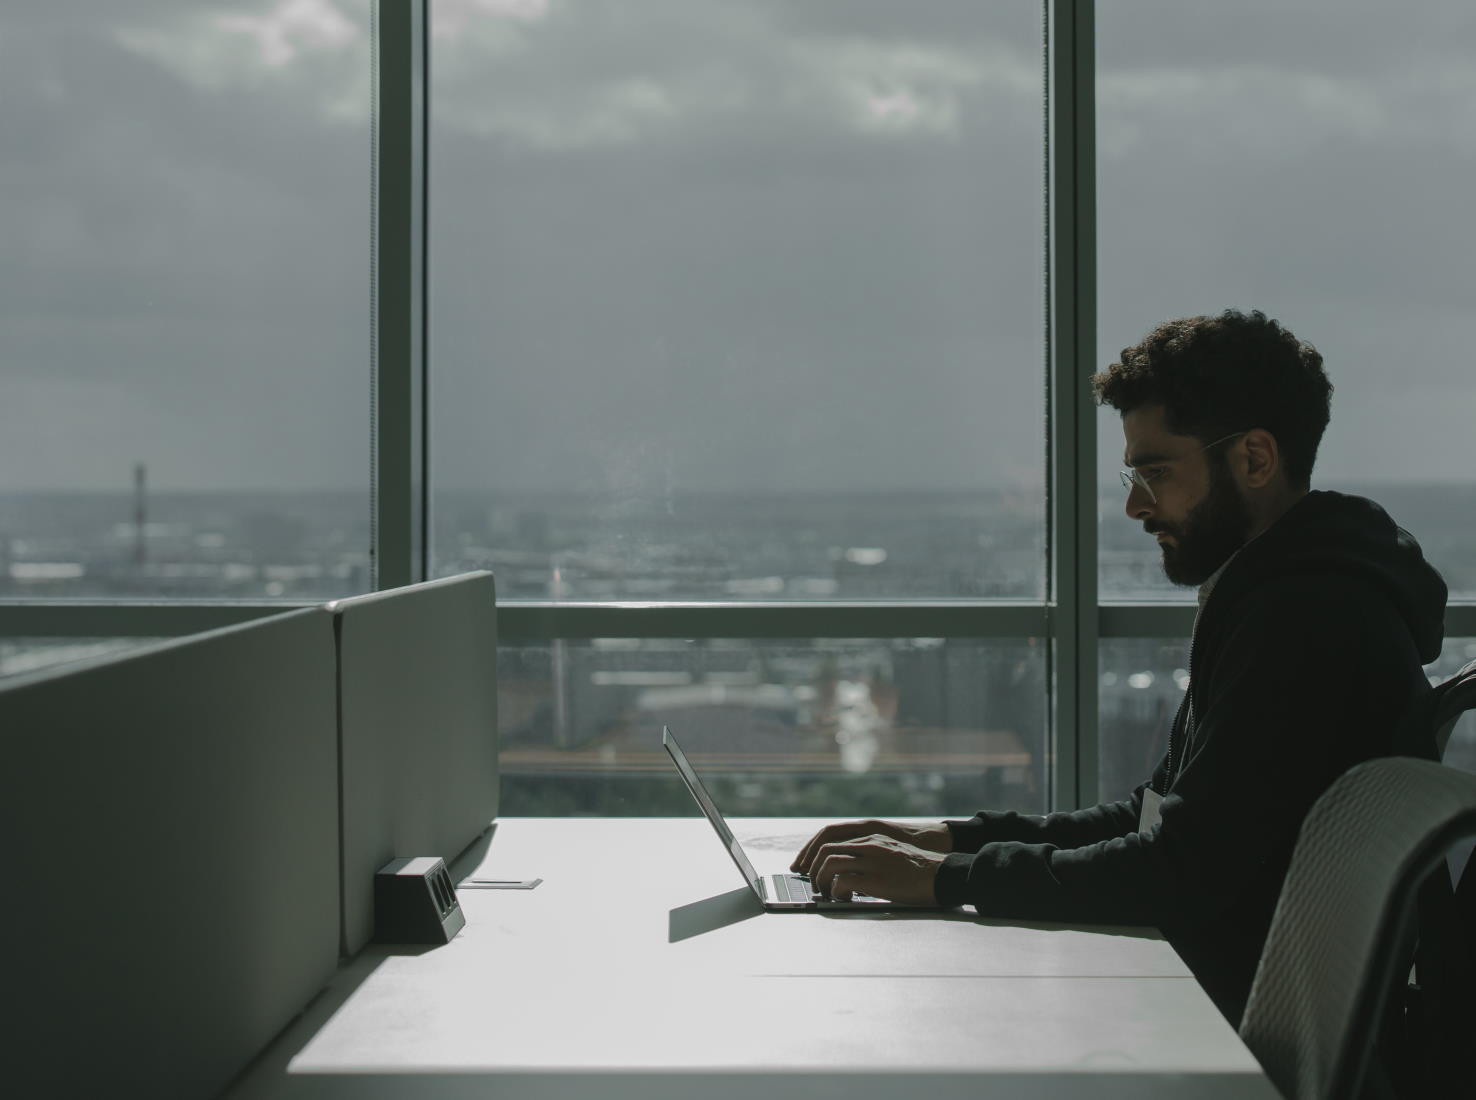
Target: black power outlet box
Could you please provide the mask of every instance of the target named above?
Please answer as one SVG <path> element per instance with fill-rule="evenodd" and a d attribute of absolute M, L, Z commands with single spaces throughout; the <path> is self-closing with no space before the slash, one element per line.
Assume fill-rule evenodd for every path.
<path fill-rule="evenodd" d="M 376 872 L 374 894 L 375 910 L 374 942 L 397 944 L 443 944 L 449 942 L 466 922 L 444 861 L 438 856 L 395 858 Z"/>

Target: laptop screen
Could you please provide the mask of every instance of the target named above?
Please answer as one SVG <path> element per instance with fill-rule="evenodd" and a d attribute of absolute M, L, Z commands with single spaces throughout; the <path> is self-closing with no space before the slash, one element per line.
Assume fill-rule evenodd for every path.
<path fill-rule="evenodd" d="M 663 743 L 688 788 L 728 849 L 730 854 L 751 887 L 762 901 L 763 895 L 758 884 L 758 876 L 700 780 L 692 768 L 668 727 L 663 727 Z"/>

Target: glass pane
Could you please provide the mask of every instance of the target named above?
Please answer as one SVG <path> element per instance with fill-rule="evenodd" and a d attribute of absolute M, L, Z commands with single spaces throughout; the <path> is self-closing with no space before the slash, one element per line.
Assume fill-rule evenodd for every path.
<path fill-rule="evenodd" d="M 63 3 L 7 5 L 0 17 L 0 142 L 6 165 L 0 216 L 0 388 L 0 597 L 319 597 L 363 589 L 368 553 L 369 0 L 237 0 L 204 6 L 183 0 Z"/>
<path fill-rule="evenodd" d="M 1035 639 L 1015 641 L 921 639 L 797 641 L 592 639 L 499 649 L 502 812 L 508 815 L 664 815 L 693 813 L 695 807 L 661 746 L 661 727 L 669 724 L 726 815 L 964 815 L 986 807 L 1044 813 L 1047 804 L 1043 648 Z"/>
<path fill-rule="evenodd" d="M 1260 307 L 1320 350 L 1336 393 L 1313 484 L 1373 497 L 1418 538 L 1455 593 L 1476 598 L 1476 496 L 1468 445 L 1476 379 L 1469 367 L 1469 258 L 1476 249 L 1476 221 L 1469 216 L 1470 162 L 1476 147 L 1476 88 L 1470 77 L 1476 30 L 1468 4 L 1446 0 L 1410 7 L 1341 0 L 1223 4 L 1202 0 L 1113 0 L 1098 15 L 1099 357 L 1105 365 L 1162 319 Z M 1126 517 L 1115 471 L 1121 462 L 1122 434 L 1115 413 L 1101 417 L 1102 593 L 1107 598 L 1145 594 L 1191 598 L 1153 573 L 1157 547 Z"/>
<path fill-rule="evenodd" d="M 1043 591 L 1042 51 L 1039 3 L 922 2 L 905 5 L 713 0 L 485 4 L 439 0 L 433 5 L 432 418 L 436 572 L 493 567 L 504 597 L 718 599 L 1040 597 Z"/>
<path fill-rule="evenodd" d="M 1188 684 L 1188 639 L 1137 639 L 1115 638 L 1102 640 L 1099 646 L 1099 726 L 1098 771 L 1099 800 L 1114 801 L 1127 797 L 1137 785 L 1147 780 L 1166 749 L 1169 730 Z"/>
<path fill-rule="evenodd" d="M 1166 750 L 1168 732 L 1188 684 L 1188 644 L 1186 639 L 1104 639 L 1099 650 L 1099 702 L 1101 718 L 1099 746 L 1099 797 L 1103 800 L 1120 800 L 1148 778 Z M 1446 638 L 1440 657 L 1424 669 L 1432 684 L 1448 678 L 1476 656 L 1476 638 Z M 1476 722 L 1468 716 L 1457 728 L 1446 762 L 1476 772 Z"/>

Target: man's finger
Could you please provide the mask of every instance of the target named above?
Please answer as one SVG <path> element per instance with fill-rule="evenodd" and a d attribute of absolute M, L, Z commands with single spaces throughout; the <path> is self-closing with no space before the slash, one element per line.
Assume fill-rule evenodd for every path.
<path fill-rule="evenodd" d="M 867 854 L 872 846 L 868 842 L 870 838 L 857 837 L 831 841 L 822 845 L 817 851 L 814 861 L 817 866 L 823 864 L 826 858 L 831 855 L 858 859 Z"/>
<path fill-rule="evenodd" d="M 814 834 L 802 847 L 790 866 L 790 871 L 803 874 L 806 868 L 813 859 L 813 853 L 818 847 L 822 839 L 833 826 L 826 826 Z"/>
<path fill-rule="evenodd" d="M 857 857 L 835 850 L 836 846 L 830 845 L 823 849 L 815 870 L 810 876 L 812 887 L 816 892 L 826 896 L 831 896 L 832 885 L 837 875 L 845 873 L 855 873 L 857 869 Z"/>
<path fill-rule="evenodd" d="M 791 872 L 802 873 L 807 862 L 809 854 L 816 841 L 823 831 L 817 833 L 803 844 L 792 861 L 790 867 Z"/>
<path fill-rule="evenodd" d="M 819 831 L 807 842 L 791 865 L 790 871 L 803 874 L 811 873 L 821 847 L 836 841 L 853 839 L 869 831 L 864 822 L 844 822 L 826 826 Z"/>
<path fill-rule="evenodd" d="M 820 849 L 825 845 L 838 840 L 847 839 L 856 834 L 860 824 L 853 822 L 843 822 L 829 825 L 823 828 L 812 837 L 796 860 L 791 869 L 801 873 L 815 863 Z"/>
<path fill-rule="evenodd" d="M 827 895 L 832 901 L 850 901 L 857 890 L 861 888 L 859 881 L 863 876 L 855 872 L 847 871 L 841 871 L 836 874 L 831 881 L 830 889 Z"/>
<path fill-rule="evenodd" d="M 814 861 L 815 869 L 810 872 L 811 883 L 823 891 L 821 876 L 827 860 L 833 857 L 839 861 L 832 868 L 832 872 L 841 866 L 855 874 L 880 869 L 879 859 L 884 859 L 888 850 L 888 838 L 871 835 L 832 841 L 822 845 L 817 851 Z"/>

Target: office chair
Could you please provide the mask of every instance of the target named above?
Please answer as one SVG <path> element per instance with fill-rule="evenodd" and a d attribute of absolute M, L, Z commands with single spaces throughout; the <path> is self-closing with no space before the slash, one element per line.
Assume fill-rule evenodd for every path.
<path fill-rule="evenodd" d="M 1418 888 L 1418 937 L 1412 981 L 1403 990 L 1403 1010 L 1398 1032 L 1389 1037 L 1391 1068 L 1408 1096 L 1476 1095 L 1476 1058 L 1467 1046 L 1476 1034 L 1476 873 L 1462 874 L 1465 866 L 1453 853 L 1448 874 L 1440 867 Z M 1440 761 L 1471 772 L 1471 744 L 1451 748 L 1452 734 L 1463 715 L 1476 709 L 1476 661 L 1472 661 L 1422 699 L 1401 730 L 1402 744 L 1395 750 Z"/>
<path fill-rule="evenodd" d="M 1239 1033 L 1287 1100 L 1343 1100 L 1392 1092 L 1385 1066 L 1372 1058 L 1392 992 L 1401 984 L 1414 955 L 1416 890 L 1457 841 L 1476 834 L 1476 777 L 1431 761 L 1392 756 L 1359 764 L 1337 780 L 1315 803 L 1302 827 L 1265 944 Z"/>

